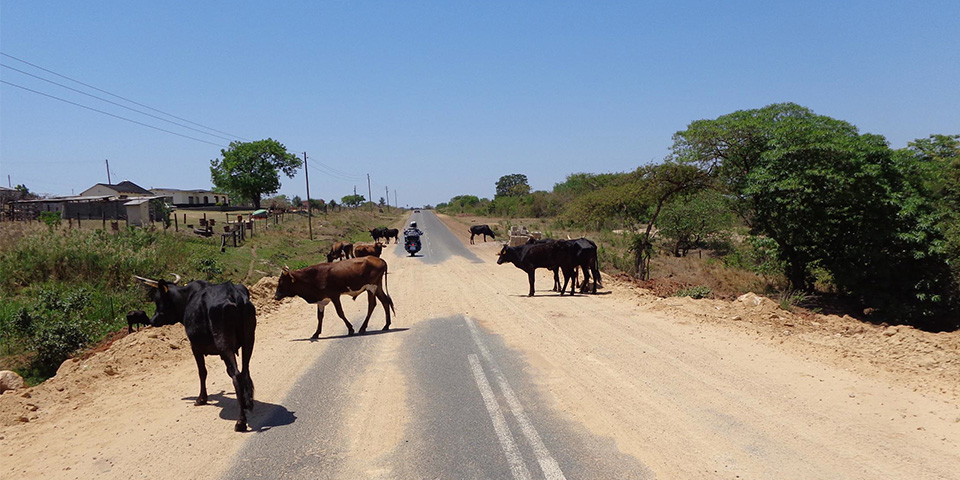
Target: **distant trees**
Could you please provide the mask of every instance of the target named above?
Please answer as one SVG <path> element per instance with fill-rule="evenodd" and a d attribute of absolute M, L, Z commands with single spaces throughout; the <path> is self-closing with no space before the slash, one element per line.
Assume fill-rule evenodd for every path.
<path fill-rule="evenodd" d="M 278 192 L 280 185 L 279 177 L 280 171 L 290 179 L 302 165 L 302 160 L 286 151 L 285 147 L 274 139 L 268 139 L 250 142 L 231 142 L 228 148 L 221 150 L 221 157 L 210 161 L 211 180 L 218 190 L 249 201 L 257 208 L 261 208 L 261 196 Z"/>

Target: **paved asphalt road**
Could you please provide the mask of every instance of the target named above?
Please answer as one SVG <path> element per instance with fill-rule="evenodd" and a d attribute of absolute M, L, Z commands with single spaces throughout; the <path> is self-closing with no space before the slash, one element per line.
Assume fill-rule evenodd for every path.
<path fill-rule="evenodd" d="M 521 355 L 506 348 L 497 335 L 481 330 L 469 316 L 463 314 L 424 320 L 408 328 L 351 337 L 328 337 L 320 341 L 332 342 L 295 386 L 277 411 L 288 418 L 264 419 L 264 424 L 276 426 L 251 437 L 224 478 L 358 478 L 347 467 L 353 454 L 344 431 L 347 416 L 354 413 L 355 401 L 348 395 L 350 383 L 364 376 L 380 344 L 401 337 L 399 368 L 406 380 L 406 408 L 412 419 L 404 426 L 403 438 L 391 452 L 379 452 L 381 468 L 364 478 L 497 479 L 654 478 L 637 460 L 620 453 L 611 440 L 598 438 L 552 411 L 543 400 L 526 372 L 531 370 Z M 426 233 L 420 256 L 395 258 L 423 264 L 417 268 L 443 268 L 443 262 L 456 255 L 480 262 L 429 210 L 411 216 Z M 380 318 L 375 316 L 370 327 L 377 328 Z M 397 256 L 404 254 L 398 244 Z"/>

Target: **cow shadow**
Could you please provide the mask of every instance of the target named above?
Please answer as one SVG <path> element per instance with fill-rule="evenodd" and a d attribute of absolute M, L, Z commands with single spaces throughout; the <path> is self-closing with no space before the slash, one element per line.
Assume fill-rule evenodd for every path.
<path fill-rule="evenodd" d="M 251 432 L 264 432 L 273 428 L 293 424 L 297 418 L 295 413 L 280 405 L 254 399 L 254 410 L 248 411 L 247 418 L 248 426 Z M 227 396 L 225 391 L 208 395 L 208 402 L 206 406 L 220 407 L 219 417 L 225 420 L 236 421 L 239 416 L 239 404 L 234 394 Z M 196 401 L 196 396 L 181 398 L 192 403 Z"/>
<path fill-rule="evenodd" d="M 392 328 L 388 330 L 369 330 L 363 333 L 359 333 L 352 335 L 345 334 L 330 336 L 323 336 L 317 339 L 311 338 L 293 339 L 290 341 L 299 342 L 307 341 L 312 343 L 315 342 L 336 339 L 345 339 L 356 338 L 379 335 L 406 331 L 410 329 L 406 327 L 402 327 L 400 328 Z"/>

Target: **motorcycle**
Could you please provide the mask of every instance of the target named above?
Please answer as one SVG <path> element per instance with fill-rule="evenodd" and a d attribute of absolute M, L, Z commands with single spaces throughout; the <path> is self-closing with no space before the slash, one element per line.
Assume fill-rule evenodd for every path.
<path fill-rule="evenodd" d="M 415 256 L 415 254 L 421 250 L 422 246 L 420 236 L 415 234 L 411 235 L 405 234 L 404 238 L 405 238 L 404 248 L 411 256 Z"/>

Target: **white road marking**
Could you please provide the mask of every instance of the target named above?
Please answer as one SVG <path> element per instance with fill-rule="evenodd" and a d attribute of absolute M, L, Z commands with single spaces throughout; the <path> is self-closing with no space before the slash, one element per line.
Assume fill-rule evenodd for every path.
<path fill-rule="evenodd" d="M 531 478 L 499 407 L 492 389 L 475 354 L 469 354 L 468 359 L 485 405 L 493 422 L 494 428 L 510 466 L 514 479 L 521 480 L 530 480 Z"/>
<path fill-rule="evenodd" d="M 565 477 L 555 460 L 544 445 L 540 436 L 526 415 L 523 408 L 492 356 L 483 343 L 478 329 L 472 319 L 464 318 L 467 324 L 482 356 L 487 361 L 510 410 L 516 419 L 533 450 L 546 480 L 565 480 Z"/>

